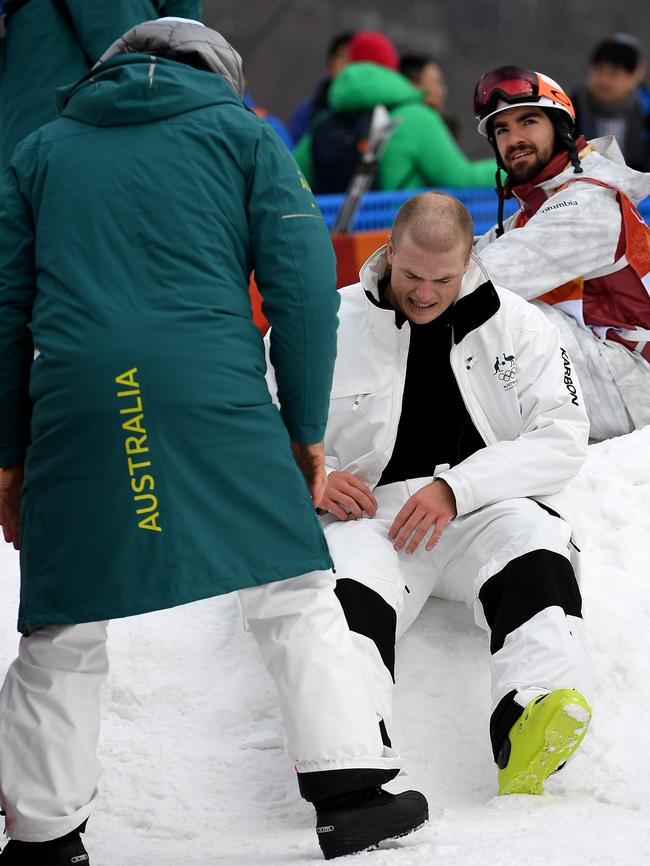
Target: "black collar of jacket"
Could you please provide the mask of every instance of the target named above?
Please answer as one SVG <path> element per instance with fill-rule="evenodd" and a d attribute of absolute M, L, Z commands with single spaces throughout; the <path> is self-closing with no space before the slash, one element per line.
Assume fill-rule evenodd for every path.
<path fill-rule="evenodd" d="M 491 281 L 488 280 L 466 295 L 458 299 L 453 306 L 452 322 L 453 326 L 454 343 L 458 344 L 472 331 L 481 326 L 497 312 L 501 304 L 498 294 Z M 379 281 L 378 286 L 379 301 L 366 290 L 366 295 L 370 302 L 381 309 L 393 309 L 385 296 L 385 291 L 390 279 L 389 272 Z M 407 320 L 406 316 L 399 310 L 395 310 L 395 325 L 399 330 Z"/>
<path fill-rule="evenodd" d="M 491 281 L 487 280 L 468 294 L 459 298 L 454 304 L 453 331 L 455 344 L 460 343 L 469 333 L 482 325 L 492 317 L 499 310 L 501 303 L 498 293 Z"/>

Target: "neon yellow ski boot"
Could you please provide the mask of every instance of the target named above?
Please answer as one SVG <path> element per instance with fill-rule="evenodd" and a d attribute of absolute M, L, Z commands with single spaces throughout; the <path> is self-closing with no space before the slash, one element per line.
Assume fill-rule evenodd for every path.
<path fill-rule="evenodd" d="M 590 706 L 582 695 L 574 690 L 562 689 L 537 697 L 528 704 L 520 717 L 510 730 L 506 747 L 500 755 L 498 776 L 499 794 L 542 794 L 544 781 L 573 755 L 585 736 L 592 714 Z"/>

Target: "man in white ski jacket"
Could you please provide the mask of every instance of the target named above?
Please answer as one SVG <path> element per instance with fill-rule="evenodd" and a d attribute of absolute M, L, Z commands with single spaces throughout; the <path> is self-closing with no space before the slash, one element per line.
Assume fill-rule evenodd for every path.
<path fill-rule="evenodd" d="M 650 423 L 650 233 L 635 206 L 650 193 L 650 175 L 627 167 L 616 141 L 610 136 L 587 142 L 583 137 L 573 138 L 575 111 L 568 96 L 556 82 L 538 72 L 511 66 L 494 69 L 482 77 L 475 91 L 475 109 L 480 134 L 487 136 L 508 179 L 504 190 L 497 178 L 501 215 L 503 197 L 516 197 L 521 209 L 477 240 L 475 248 L 495 281 L 540 307 L 561 331 L 563 341 L 578 370 L 591 427 L 590 438 L 595 441 L 623 434 Z"/>
<path fill-rule="evenodd" d="M 441 193 L 422 193 L 403 204 L 387 245 L 372 255 L 361 270 L 360 282 L 341 290 L 337 356 L 325 444 L 328 486 L 322 505 L 326 536 L 337 572 L 337 594 L 347 616 L 376 704 L 377 721 L 389 748 L 395 641 L 410 626 L 430 595 L 466 602 L 490 637 L 493 703 L 491 737 L 501 793 L 541 793 L 544 779 L 571 755 L 583 738 L 589 719 L 590 670 L 585 647 L 580 594 L 571 560 L 574 551 L 569 524 L 561 516 L 563 487 L 577 474 L 585 456 L 589 425 L 572 362 L 555 327 L 536 309 L 508 291 L 494 286 L 481 262 L 472 253 L 472 221 L 462 203 Z M 318 772 L 309 781 L 317 789 Z"/>

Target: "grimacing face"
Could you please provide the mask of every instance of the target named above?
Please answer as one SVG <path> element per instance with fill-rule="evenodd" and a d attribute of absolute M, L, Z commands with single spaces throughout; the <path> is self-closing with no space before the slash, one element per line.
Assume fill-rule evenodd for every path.
<path fill-rule="evenodd" d="M 435 251 L 421 247 L 412 240 L 406 228 L 395 245 L 391 235 L 388 240 L 387 257 L 391 270 L 390 283 L 386 290 L 386 298 L 394 309 L 401 311 L 412 324 L 427 324 L 441 315 L 458 297 L 463 277 L 469 265 L 470 255 L 467 250 L 467 241 L 461 240 L 448 251 Z"/>
<path fill-rule="evenodd" d="M 493 133 L 500 156 L 512 181 L 516 184 L 524 183 L 533 179 L 544 167 L 553 156 L 555 140 L 555 129 L 552 122 L 544 110 L 531 106 L 509 108 L 498 113 L 493 119 Z"/>

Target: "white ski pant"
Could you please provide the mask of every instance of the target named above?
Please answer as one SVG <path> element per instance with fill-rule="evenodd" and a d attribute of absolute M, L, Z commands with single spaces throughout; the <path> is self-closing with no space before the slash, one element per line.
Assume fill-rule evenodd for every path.
<path fill-rule="evenodd" d="M 18 658 L 11 664 L 0 694 L 0 802 L 5 813 L 9 837 L 33 843 L 57 838 L 77 828 L 91 814 L 101 770 L 97 755 L 100 720 L 100 689 L 108 673 L 107 621 L 41 628 L 21 638 Z M 241 606 L 277 686 L 291 754 L 299 771 L 351 768 L 397 769 L 400 763 L 394 753 L 383 745 L 370 695 L 362 673 L 354 663 L 355 649 L 343 612 L 334 592 L 335 577 L 330 571 L 321 571 L 239 592 Z"/>
<path fill-rule="evenodd" d="M 377 714 L 391 731 L 393 676 L 386 658 L 389 637 L 355 625 L 355 586 L 361 584 L 377 593 L 378 603 L 396 612 L 394 641 L 404 634 L 420 612 L 429 596 L 465 603 L 473 609 L 476 623 L 490 634 L 492 694 L 494 708 L 509 692 L 516 692 L 515 700 L 523 707 L 537 695 L 561 688 L 576 688 L 588 697 L 591 692 L 591 671 L 587 653 L 576 578 L 570 565 L 571 529 L 563 519 L 553 516 L 531 499 L 508 499 L 451 521 L 434 550 L 425 551 L 426 537 L 414 554 L 396 551 L 387 534 L 395 517 L 408 498 L 432 480 L 424 478 L 377 487 L 373 492 L 379 506 L 375 517 L 341 522 L 325 518 L 325 532 L 342 590 L 347 581 L 349 589 L 340 594 L 374 698 Z M 568 614 L 559 603 L 547 603 L 544 568 L 558 562 L 567 586 L 551 587 L 550 596 L 568 597 Z M 363 597 L 362 608 L 367 611 L 373 597 Z M 489 627 L 486 608 L 493 625 Z"/>

